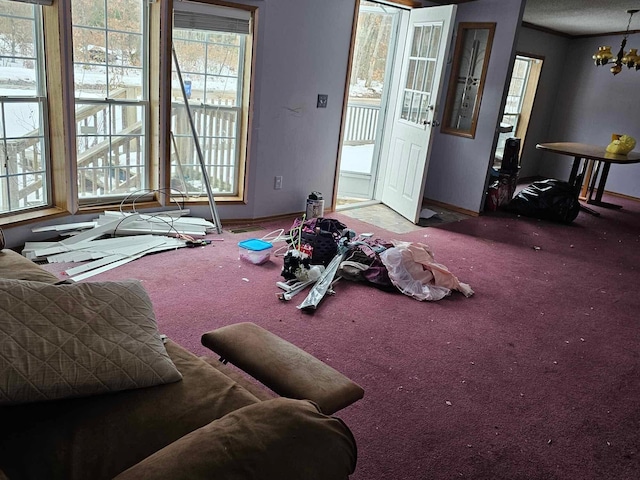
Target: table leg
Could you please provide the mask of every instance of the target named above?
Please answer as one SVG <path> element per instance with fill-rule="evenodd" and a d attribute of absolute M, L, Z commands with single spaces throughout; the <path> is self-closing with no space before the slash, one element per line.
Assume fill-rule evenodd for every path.
<path fill-rule="evenodd" d="M 575 187 L 577 186 L 576 184 L 577 180 L 578 172 L 582 159 L 580 156 L 575 156 L 574 159 L 573 163 L 572 168 L 568 182 L 571 185 Z"/>
<path fill-rule="evenodd" d="M 587 160 L 587 168 L 584 181 L 583 180 L 582 188 L 580 194 L 580 199 L 586 201 L 589 190 L 589 184 L 591 180 L 595 161 L 591 160 Z"/>
<path fill-rule="evenodd" d="M 578 171 L 582 162 L 582 158 L 577 156 L 574 158 L 574 162 L 570 176 L 569 184 L 573 186 L 576 196 L 580 197 L 579 196 L 582 185 L 583 184 L 587 169 L 587 160 L 584 164 L 578 175 Z M 599 216 L 601 214 L 592 209 L 587 207 L 583 204 L 579 202 L 580 209 L 594 216 Z"/>
<path fill-rule="evenodd" d="M 592 178 L 590 184 L 588 188 L 587 200 L 588 202 L 592 200 L 593 192 L 595 191 L 595 187 L 599 172 L 600 172 L 601 162 L 597 161 L 594 161 L 595 165 L 595 173 Z"/>
<path fill-rule="evenodd" d="M 587 203 L 603 207 L 605 208 L 618 209 L 623 207 L 620 205 L 614 204 L 607 202 L 602 201 L 602 197 L 604 190 L 610 167 L 610 162 L 603 162 L 602 172 L 600 178 L 599 184 L 595 194 L 595 199 L 592 200 L 590 197 Z"/>

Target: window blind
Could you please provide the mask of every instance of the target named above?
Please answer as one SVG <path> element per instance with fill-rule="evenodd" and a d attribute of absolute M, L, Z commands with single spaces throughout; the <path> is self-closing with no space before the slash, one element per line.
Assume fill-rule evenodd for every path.
<path fill-rule="evenodd" d="M 235 9 L 213 5 L 209 5 L 186 2 L 174 2 L 174 28 L 195 29 L 230 33 L 245 34 L 250 34 L 250 25 L 251 15 L 249 11 Z"/>

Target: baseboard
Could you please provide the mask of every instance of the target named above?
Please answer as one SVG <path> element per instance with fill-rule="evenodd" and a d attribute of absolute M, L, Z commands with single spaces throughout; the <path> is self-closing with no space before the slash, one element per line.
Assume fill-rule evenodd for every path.
<path fill-rule="evenodd" d="M 221 222 L 225 228 L 228 225 L 249 225 L 249 224 L 295 218 L 301 217 L 306 213 L 303 211 L 290 213 L 270 216 L 251 218 L 245 219 L 221 219 Z M 324 208 L 324 215 L 335 212 L 330 208 Z"/>
<path fill-rule="evenodd" d="M 450 204 L 429 199 L 425 199 L 422 206 L 434 206 L 439 207 L 458 213 L 474 217 L 478 217 L 480 215 L 479 212 L 476 212 L 459 207 Z"/>
<path fill-rule="evenodd" d="M 605 190 L 604 192 L 605 194 L 624 199 L 636 202 L 640 202 L 640 198 L 619 193 L 609 191 Z"/>
<path fill-rule="evenodd" d="M 223 224 L 223 227 L 231 226 L 244 225 L 248 225 L 258 223 L 280 220 L 290 219 L 303 216 L 305 212 L 301 211 L 302 212 L 295 212 L 286 214 L 282 214 L 270 216 L 242 219 L 221 219 L 221 223 Z"/>

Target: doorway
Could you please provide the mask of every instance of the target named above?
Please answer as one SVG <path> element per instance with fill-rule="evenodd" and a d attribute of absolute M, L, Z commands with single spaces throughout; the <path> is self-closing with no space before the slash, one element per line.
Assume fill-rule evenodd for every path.
<path fill-rule="evenodd" d="M 510 138 L 520 138 L 520 144 L 519 159 L 524 145 L 527 131 L 544 59 L 540 57 L 522 53 L 518 53 L 515 60 L 504 110 L 499 129 L 499 135 L 494 156 L 493 170 L 497 171 L 501 168 L 506 141 Z"/>
<path fill-rule="evenodd" d="M 355 36 L 355 43 L 352 59 L 347 104 L 340 153 L 340 165 L 336 203 L 336 210 L 360 206 L 373 200 L 380 155 L 382 134 L 388 103 L 390 81 L 401 9 L 389 5 L 366 1 L 361 1 L 358 10 L 358 18 Z"/>
<path fill-rule="evenodd" d="M 437 102 L 444 78 L 444 67 L 452 34 L 456 6 L 452 5 L 405 10 L 363 0 L 358 5 L 359 16 L 354 38 L 348 95 L 341 142 L 340 167 L 336 189 L 336 210 L 373 203 L 383 203 L 413 223 L 418 222 L 422 204 L 424 187 L 427 175 L 433 128 L 439 124 L 436 120 Z M 352 108 L 362 96 L 357 93 L 361 85 L 367 86 L 367 77 L 362 76 L 361 62 L 367 65 L 366 71 L 376 71 L 376 57 L 384 58 L 384 68 L 380 70 L 383 81 L 378 99 L 370 102 L 379 104 L 375 117 L 374 128 L 362 128 L 368 123 L 357 120 L 369 118 L 364 114 L 358 116 Z M 374 31 L 388 33 L 388 41 L 375 41 Z M 387 24 L 386 30 L 370 28 L 371 23 L 383 22 Z M 354 122 L 358 127 L 354 130 L 360 134 L 354 138 L 351 134 Z M 367 131 L 376 133 L 370 139 L 364 135 Z M 366 21 L 361 21 L 361 16 L 371 15 Z"/>

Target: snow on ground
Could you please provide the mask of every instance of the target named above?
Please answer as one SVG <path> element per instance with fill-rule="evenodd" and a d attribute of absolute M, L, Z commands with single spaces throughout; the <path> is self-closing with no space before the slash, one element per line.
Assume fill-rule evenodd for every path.
<path fill-rule="evenodd" d="M 347 145 L 343 145 L 342 149 L 340 170 L 343 172 L 347 171 L 361 173 L 371 173 L 372 160 L 373 156 L 374 146 L 373 144 L 366 144 L 368 145 L 351 146 Z"/>
<path fill-rule="evenodd" d="M 12 82 L 16 82 L 35 83 L 35 70 L 23 67 L 15 66 L 6 66 L 2 65 L 4 66 L 0 66 L 0 82 L 10 81 Z"/>
<path fill-rule="evenodd" d="M 379 98 L 382 94 L 383 84 L 379 82 L 373 81 L 371 87 L 365 87 L 365 80 L 358 79 L 357 84 L 349 84 L 349 96 L 357 98 L 362 97 L 375 98 Z"/>

